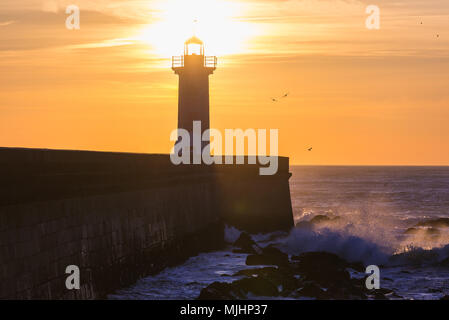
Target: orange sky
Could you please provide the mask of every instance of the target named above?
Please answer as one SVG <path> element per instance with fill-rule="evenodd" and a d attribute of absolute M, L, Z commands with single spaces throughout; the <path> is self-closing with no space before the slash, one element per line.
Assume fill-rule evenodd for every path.
<path fill-rule="evenodd" d="M 177 124 L 177 78 L 170 69 L 170 55 L 179 55 L 186 34 L 193 33 L 192 19 L 199 18 L 197 32 L 206 41 L 206 53 L 219 55 L 219 67 L 211 79 L 211 125 L 215 128 L 279 128 L 280 154 L 289 156 L 293 164 L 449 165 L 449 2 L 445 0 L 346 0 L 247 0 L 237 1 L 215 0 L 192 0 L 188 9 L 178 0 L 114 0 L 43 1 L 37 0 L 1 0 L 0 8 L 0 146 L 36 147 L 158 153 L 168 153 L 172 145 L 168 137 Z M 68 31 L 65 27 L 65 6 L 76 3 L 81 8 L 81 30 Z M 381 10 L 381 30 L 368 30 L 365 26 L 365 10 L 368 4 L 377 4 Z M 270 100 L 286 92 L 291 95 L 277 104 Z M 190 17 L 196 11 L 199 17 Z"/>

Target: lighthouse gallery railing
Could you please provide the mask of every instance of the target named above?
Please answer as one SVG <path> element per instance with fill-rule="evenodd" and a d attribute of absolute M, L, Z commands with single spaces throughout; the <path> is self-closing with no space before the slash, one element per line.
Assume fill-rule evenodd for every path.
<path fill-rule="evenodd" d="M 205 56 L 204 59 L 204 67 L 211 68 L 216 68 L 218 60 L 216 56 Z M 172 68 L 179 68 L 184 67 L 184 56 L 173 56 L 172 59 Z"/>

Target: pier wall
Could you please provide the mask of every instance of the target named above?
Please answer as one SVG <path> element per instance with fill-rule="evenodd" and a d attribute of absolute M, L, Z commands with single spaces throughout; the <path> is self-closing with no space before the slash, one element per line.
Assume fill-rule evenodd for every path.
<path fill-rule="evenodd" d="M 200 252 L 220 248 L 223 244 L 223 225 L 228 224 L 255 232 L 265 232 L 292 227 L 293 222 L 288 181 L 288 158 L 280 158 L 280 172 L 274 176 L 258 176 L 258 165 L 190 166 L 173 166 L 168 155 L 158 155 L 22 149 L 0 149 L 0 299 L 99 299 L 119 288 L 130 285 L 141 277 L 159 272 L 167 266 L 174 265 Z M 68 290 L 64 284 L 68 275 L 64 272 L 69 264 L 80 267 L 81 290 Z"/>

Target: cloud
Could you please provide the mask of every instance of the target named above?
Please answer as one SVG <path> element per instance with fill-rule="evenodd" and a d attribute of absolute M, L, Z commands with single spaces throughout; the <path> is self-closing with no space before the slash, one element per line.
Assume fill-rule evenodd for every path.
<path fill-rule="evenodd" d="M 0 22 L 0 27 L 5 26 L 11 25 L 12 24 L 16 22 L 14 21 L 7 21 L 3 22 Z"/>
<path fill-rule="evenodd" d="M 8 32 L 3 32 L 0 43 L 0 51 L 34 50 L 51 48 L 66 47 L 72 45 L 82 45 L 91 46 L 92 43 L 96 43 L 100 46 L 116 46 L 118 42 L 106 42 L 112 39 L 121 39 L 128 35 L 127 31 L 139 28 L 142 23 L 138 20 L 134 20 L 129 18 L 124 18 L 93 11 L 82 11 L 81 30 L 77 31 L 71 31 L 66 29 L 65 23 L 67 16 L 61 9 L 58 13 L 33 10 L 28 11 L 18 12 L 0 13 L 0 23 L 0 27 L 4 26 L 8 26 Z M 106 44 L 102 44 L 105 40 Z"/>
<path fill-rule="evenodd" d="M 136 42 L 128 39 L 113 39 L 111 40 L 106 40 L 101 42 L 91 43 L 80 44 L 74 45 L 70 45 L 65 48 L 70 49 L 86 49 L 103 48 L 107 48 L 119 46 L 123 46 L 132 45 Z"/>

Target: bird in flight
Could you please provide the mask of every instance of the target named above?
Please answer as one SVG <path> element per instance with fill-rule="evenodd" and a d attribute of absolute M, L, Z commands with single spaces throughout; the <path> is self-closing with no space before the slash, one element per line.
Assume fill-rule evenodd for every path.
<path fill-rule="evenodd" d="M 290 93 L 286 93 L 279 98 L 271 98 L 272 102 L 278 102 L 280 98 L 281 99 L 286 98 L 288 97 Z"/>
<path fill-rule="evenodd" d="M 437 34 L 436 37 L 439 38 L 439 34 Z"/>
<path fill-rule="evenodd" d="M 311 146 L 308 150 L 309 152 L 312 151 L 313 148 Z"/>

